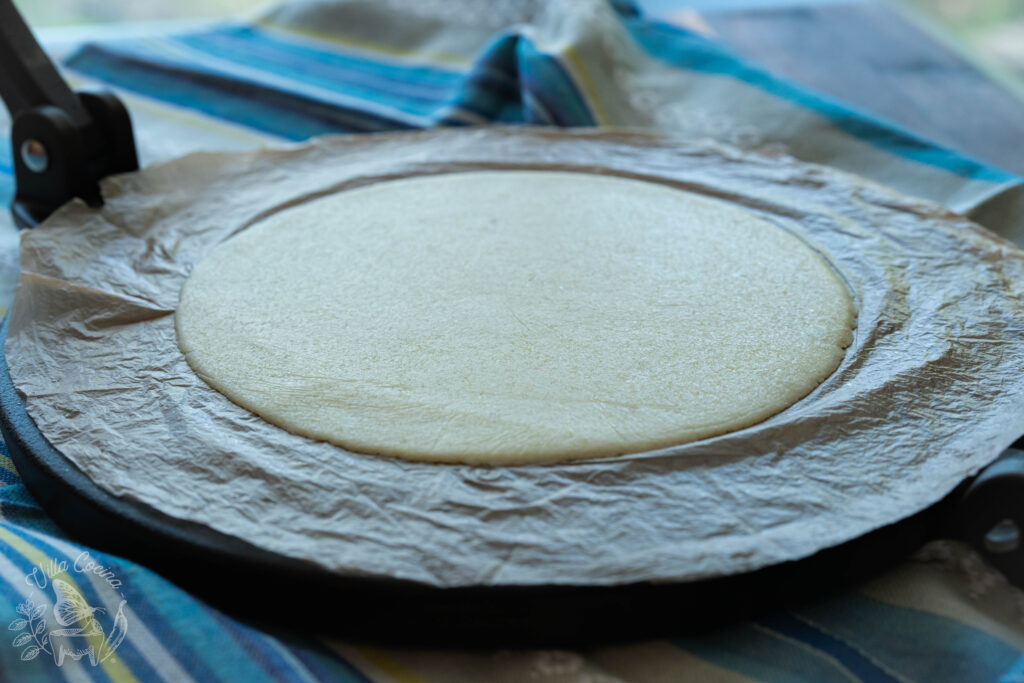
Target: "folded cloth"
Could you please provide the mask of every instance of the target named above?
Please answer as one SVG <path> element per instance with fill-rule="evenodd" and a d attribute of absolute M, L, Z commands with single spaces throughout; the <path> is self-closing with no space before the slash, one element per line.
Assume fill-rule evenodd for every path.
<path fill-rule="evenodd" d="M 158 39 L 114 41 L 84 47 L 67 61 L 68 67 L 119 86 L 294 141 L 328 132 L 361 132 L 443 125 L 479 125 L 493 122 L 567 126 L 636 126 L 688 138 L 710 137 L 735 146 L 832 165 L 867 177 L 904 192 L 935 200 L 1009 238 L 1024 243 L 1024 194 L 1021 179 L 937 146 L 864 113 L 773 76 L 702 36 L 644 18 L 635 7 L 621 0 L 506 0 L 497 4 L 475 0 L 352 0 L 287 3 L 270 11 L 254 22 Z"/>
<path fill-rule="evenodd" d="M 144 164 L 201 148 L 244 148 L 324 134 L 499 122 L 568 126 L 630 126 L 688 138 L 711 137 L 737 147 L 834 165 L 968 214 L 993 230 L 1024 245 L 1024 196 L 1021 179 L 958 155 L 832 100 L 775 77 L 702 37 L 649 19 L 622 0 L 301 0 L 271 9 L 254 20 L 180 34 L 84 44 L 65 60 L 75 85 L 102 82 L 117 89 L 132 110 Z M 300 619 L 271 633 L 240 624 L 134 563 L 69 542 L 28 496 L 4 450 L 0 459 L 0 620 L 9 625 L 12 646 L 0 645 L 0 680 L 189 680 L 471 681 L 772 680 L 1019 680 L 1024 674 L 1022 596 L 967 549 L 955 543 L 935 543 L 884 577 L 849 593 L 714 633 L 579 651 L 451 652 L 380 648 L 304 635 Z M 10 231 L 0 242 L 0 288 L 13 280 Z M 10 199 L 9 149 L 0 145 L 0 201 Z M 80 645 L 59 664 L 61 646 Z M 64 627 L 73 613 L 82 632 Z M 337 616 L 358 623 L 358 613 Z"/>

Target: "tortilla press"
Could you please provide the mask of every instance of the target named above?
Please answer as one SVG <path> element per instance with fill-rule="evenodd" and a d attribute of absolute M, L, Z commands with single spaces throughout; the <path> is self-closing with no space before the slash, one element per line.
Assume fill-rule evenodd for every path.
<path fill-rule="evenodd" d="M 152 507 L 108 494 L 49 443 L 28 414 L 2 356 L 0 362 L 0 430 L 26 486 L 54 520 L 76 541 L 141 562 L 237 616 L 262 622 L 295 625 L 299 615 L 306 629 L 336 629 L 335 615 L 354 615 L 347 636 L 421 645 L 493 645 L 562 644 L 631 639 L 702 630 L 833 592 L 876 574 L 932 538 L 964 538 L 1015 584 L 1024 587 L 1024 555 L 1020 535 L 1024 520 L 1024 442 L 1020 440 L 993 463 L 936 504 L 898 522 L 808 557 L 747 573 L 684 583 L 638 583 L 626 585 L 490 586 L 435 588 L 409 581 L 339 576 L 304 562 L 273 553 L 198 524 L 170 518 Z M 17 190 L 11 210 L 18 228 L 30 229 L 75 196 L 101 211 L 103 202 L 97 183 L 106 176 L 139 169 L 130 119 L 126 109 L 113 94 L 72 93 L 35 40 L 10 0 L 0 0 L 0 92 L 12 115 L 12 144 Z"/>

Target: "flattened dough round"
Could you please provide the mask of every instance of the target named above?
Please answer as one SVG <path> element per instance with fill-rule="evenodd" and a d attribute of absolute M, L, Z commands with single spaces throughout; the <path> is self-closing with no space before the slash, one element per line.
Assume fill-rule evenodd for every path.
<path fill-rule="evenodd" d="M 484 171 L 402 179 L 344 192 L 285 210 L 224 242 L 194 269 L 183 289 L 176 317 L 178 343 L 195 373 L 224 395 L 286 430 L 360 452 L 439 462 L 518 464 L 631 453 L 700 439 L 753 425 L 795 403 L 836 369 L 852 336 L 854 309 L 848 289 L 827 262 L 798 237 L 738 207 L 662 185 L 610 176 L 544 171 Z"/>

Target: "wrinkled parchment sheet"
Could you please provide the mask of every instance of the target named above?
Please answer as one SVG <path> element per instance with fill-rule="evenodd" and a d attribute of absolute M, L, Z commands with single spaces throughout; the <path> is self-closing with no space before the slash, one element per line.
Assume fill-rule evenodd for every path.
<path fill-rule="evenodd" d="M 398 577 L 434 586 L 513 584 L 601 584 L 685 580 L 742 572 L 811 554 L 912 514 L 938 500 L 993 459 L 1024 430 L 1024 252 L 943 208 L 901 195 L 849 175 L 782 157 L 752 156 L 708 143 L 696 145 L 625 133 L 559 132 L 523 128 L 468 130 L 321 139 L 304 146 L 247 153 L 200 153 L 105 182 L 106 207 L 99 212 L 74 203 L 22 238 L 22 273 L 6 344 L 11 373 L 30 414 L 50 441 L 104 490 L 289 556 L 305 559 L 342 575 Z M 827 256 L 850 285 L 859 311 L 855 339 L 839 369 L 802 402 L 757 426 L 698 443 L 622 457 L 552 465 L 496 468 L 426 464 L 352 453 L 285 432 L 229 401 L 195 376 L 177 347 L 172 315 L 189 271 L 223 240 L 281 209 L 322 195 L 397 177 L 488 168 L 545 168 L 615 174 L 660 182 L 733 202 L 807 239 Z"/>

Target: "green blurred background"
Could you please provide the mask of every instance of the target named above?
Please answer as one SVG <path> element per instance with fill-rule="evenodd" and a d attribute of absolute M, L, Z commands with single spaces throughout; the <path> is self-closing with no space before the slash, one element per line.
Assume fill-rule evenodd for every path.
<path fill-rule="evenodd" d="M 1024 0 L 889 0 L 895 4 L 901 4 L 928 17 L 942 26 L 963 46 L 989 63 L 1024 75 Z M 251 0 L 14 0 L 32 26 L 38 27 L 118 22 L 219 17 L 257 10 L 263 3 Z M 669 8 L 692 7 L 699 9 L 722 5 L 721 0 L 640 0 L 640 4 L 655 12 Z M 802 4 L 797 0 L 728 0 L 723 4 L 731 7 L 747 5 Z M 803 0 L 808 4 L 837 0 Z"/>
<path fill-rule="evenodd" d="M 261 3 L 250 0 L 15 0 L 15 4 L 29 23 L 35 27 L 105 23 L 121 21 L 141 21 L 213 17 L 229 15 L 259 7 Z"/>
<path fill-rule="evenodd" d="M 261 3 L 250 0 L 15 0 L 15 4 L 34 25 L 43 26 L 180 18 L 223 16 L 260 7 Z M 1013 21 L 1024 21 L 1024 3 L 1020 0 L 902 0 L 908 4 L 919 7 L 959 33 L 968 35 Z M 677 6 L 710 7 L 717 3 L 707 0 L 649 0 L 640 4 L 649 4 L 655 7 Z M 765 0 L 750 0 L 749 5 L 766 5 Z M 783 1 L 774 4 L 800 4 L 791 0 Z M 734 1 L 725 4 L 736 6 L 744 3 Z M 808 0 L 809 5 L 816 0 Z"/>

